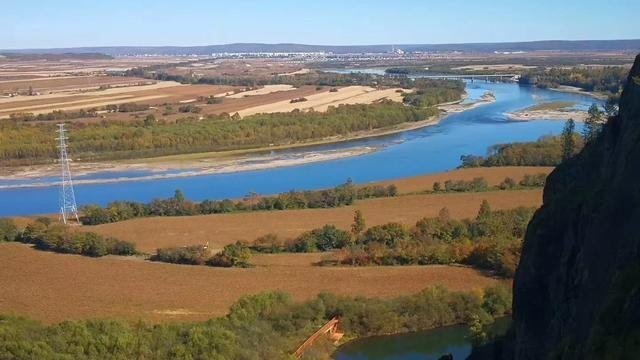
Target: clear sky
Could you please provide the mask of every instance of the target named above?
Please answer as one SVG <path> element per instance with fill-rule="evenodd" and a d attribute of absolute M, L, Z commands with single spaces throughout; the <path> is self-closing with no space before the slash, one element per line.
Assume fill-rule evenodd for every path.
<path fill-rule="evenodd" d="M 486 42 L 496 42 L 565 39 L 640 39 L 640 0 L 389 0 L 137 0 L 1 0 L 0 5 L 0 49 L 91 46 L 140 45 L 202 45 L 241 42 L 327 44 L 333 45 Z"/>

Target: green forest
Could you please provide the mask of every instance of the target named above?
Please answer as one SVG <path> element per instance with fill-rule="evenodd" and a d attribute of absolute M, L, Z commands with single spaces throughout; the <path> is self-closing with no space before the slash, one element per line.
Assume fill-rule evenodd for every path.
<path fill-rule="evenodd" d="M 0 359 L 40 360 L 69 359 L 209 359 L 251 360 L 287 359 L 302 342 L 331 318 L 340 317 L 340 329 L 350 338 L 414 331 L 455 324 L 467 324 L 475 328 L 491 323 L 496 318 L 511 313 L 511 292 L 505 287 L 486 288 L 483 292 L 452 292 L 440 287 L 431 287 L 413 295 L 389 299 L 376 299 L 357 297 L 343 297 L 330 294 L 321 294 L 314 299 L 303 303 L 294 302 L 289 295 L 282 293 L 265 293 L 241 298 L 232 306 L 228 315 L 199 323 L 164 323 L 156 324 L 110 320 L 67 321 L 48 326 L 23 318 L 0 315 Z M 307 355 L 325 358 L 336 348 L 331 344 L 320 342 Z"/>
<path fill-rule="evenodd" d="M 566 140 L 561 136 L 545 136 L 533 142 L 498 144 L 489 147 L 487 156 L 465 155 L 461 156 L 461 168 L 480 167 L 511 166 L 555 166 L 561 163 L 565 156 L 563 152 L 566 146 Z M 574 154 L 580 151 L 584 145 L 584 140 L 578 134 L 572 133 L 571 137 L 573 140 L 571 153 Z"/>
<path fill-rule="evenodd" d="M 540 68 L 528 71 L 521 75 L 519 82 L 525 85 L 534 85 L 541 88 L 556 87 L 560 85 L 572 86 L 580 88 L 587 91 L 595 91 L 606 92 L 612 94 L 617 94 L 625 83 L 628 72 L 628 69 L 623 67 L 591 67 L 589 68 L 556 68 L 546 69 Z"/>
<path fill-rule="evenodd" d="M 61 253 L 74 254 L 92 257 L 101 257 L 107 255 L 111 255 L 130 256 L 138 254 L 134 244 L 130 242 L 124 241 L 111 237 L 105 237 L 93 232 L 85 232 L 69 226 L 57 223 L 52 223 L 50 218 L 42 217 L 27 225 L 24 229 L 20 229 L 11 219 L 0 218 L 0 242 L 5 241 L 15 241 L 33 245 L 36 249 Z"/>
<path fill-rule="evenodd" d="M 403 103 L 421 108 L 434 106 L 438 104 L 454 101 L 459 99 L 464 92 L 465 84 L 461 81 L 438 80 L 430 79 L 416 79 L 414 83 L 415 91 L 405 93 L 403 97 Z"/>
<path fill-rule="evenodd" d="M 165 155 L 253 148 L 277 145 L 286 145 L 336 136 L 344 136 L 360 131 L 368 131 L 421 120 L 439 113 L 434 107 L 423 108 L 411 107 L 389 101 L 366 105 L 347 105 L 331 108 L 326 112 L 305 112 L 295 111 L 288 113 L 258 114 L 240 120 L 227 114 L 207 116 L 203 121 L 191 116 L 173 123 L 165 122 L 152 123 L 143 120 L 129 121 L 105 121 L 90 124 L 72 123 L 68 126 L 69 152 L 73 158 L 83 161 L 149 157 Z M 10 121 L 0 121 L 0 163 L 4 166 L 53 162 L 57 157 L 56 141 L 51 137 L 55 132 L 55 125 L 19 123 Z"/>

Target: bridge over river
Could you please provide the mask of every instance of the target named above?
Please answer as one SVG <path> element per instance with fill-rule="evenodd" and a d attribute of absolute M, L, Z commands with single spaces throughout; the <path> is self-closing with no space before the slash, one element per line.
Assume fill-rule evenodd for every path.
<path fill-rule="evenodd" d="M 475 80 L 496 81 L 518 81 L 521 75 L 517 74 L 487 74 L 483 75 L 477 74 L 443 74 L 441 75 L 428 75 L 420 76 L 420 78 L 434 79 L 455 80 L 465 80 L 465 79 L 473 81 Z"/>

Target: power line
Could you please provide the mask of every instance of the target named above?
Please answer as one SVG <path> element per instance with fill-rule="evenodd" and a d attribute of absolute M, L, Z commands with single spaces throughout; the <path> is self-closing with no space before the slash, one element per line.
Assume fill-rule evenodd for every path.
<path fill-rule="evenodd" d="M 80 224 L 71 176 L 68 157 L 66 139 L 67 141 L 66 131 L 64 128 L 64 124 L 58 124 L 58 136 L 59 160 L 61 168 L 61 179 L 59 197 L 59 203 L 60 209 L 59 220 L 65 224 L 67 224 L 71 221 L 75 220 L 76 224 Z"/>

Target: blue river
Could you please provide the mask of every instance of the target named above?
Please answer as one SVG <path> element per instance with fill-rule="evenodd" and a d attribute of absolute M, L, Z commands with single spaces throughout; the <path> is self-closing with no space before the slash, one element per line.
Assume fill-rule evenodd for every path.
<path fill-rule="evenodd" d="M 575 108 L 586 108 L 596 100 L 586 96 L 520 86 L 514 83 L 493 83 L 476 81 L 467 83 L 468 102 L 476 99 L 489 90 L 495 95 L 497 101 L 459 113 L 450 114 L 437 125 L 385 136 L 327 145 L 308 147 L 303 149 L 274 151 L 274 155 L 284 157 L 302 151 L 308 152 L 359 148 L 364 146 L 375 147 L 377 151 L 357 156 L 322 162 L 261 170 L 148 180 L 84 184 L 75 185 L 75 192 L 78 206 L 93 203 L 103 205 L 116 200 L 148 201 L 153 199 L 171 197 L 176 189 L 182 190 L 187 198 L 198 201 L 208 199 L 240 198 L 252 191 L 261 194 L 271 194 L 292 190 L 305 190 L 332 187 L 350 178 L 357 183 L 363 183 L 439 172 L 456 168 L 460 163 L 460 156 L 466 154 L 485 155 L 489 146 L 500 143 L 535 140 L 544 135 L 554 135 L 560 133 L 563 126 L 563 121 L 539 120 L 524 122 L 510 121 L 504 114 L 547 101 L 566 101 L 576 103 Z M 54 186 L 5 188 L 0 190 L 0 216 L 12 216 L 56 213 L 58 208 L 58 188 Z M 144 176 L 145 172 L 106 172 L 82 176 L 76 179 L 101 179 Z M 30 180 L 2 180 L 0 185 L 15 185 L 24 182 L 38 182 Z"/>

